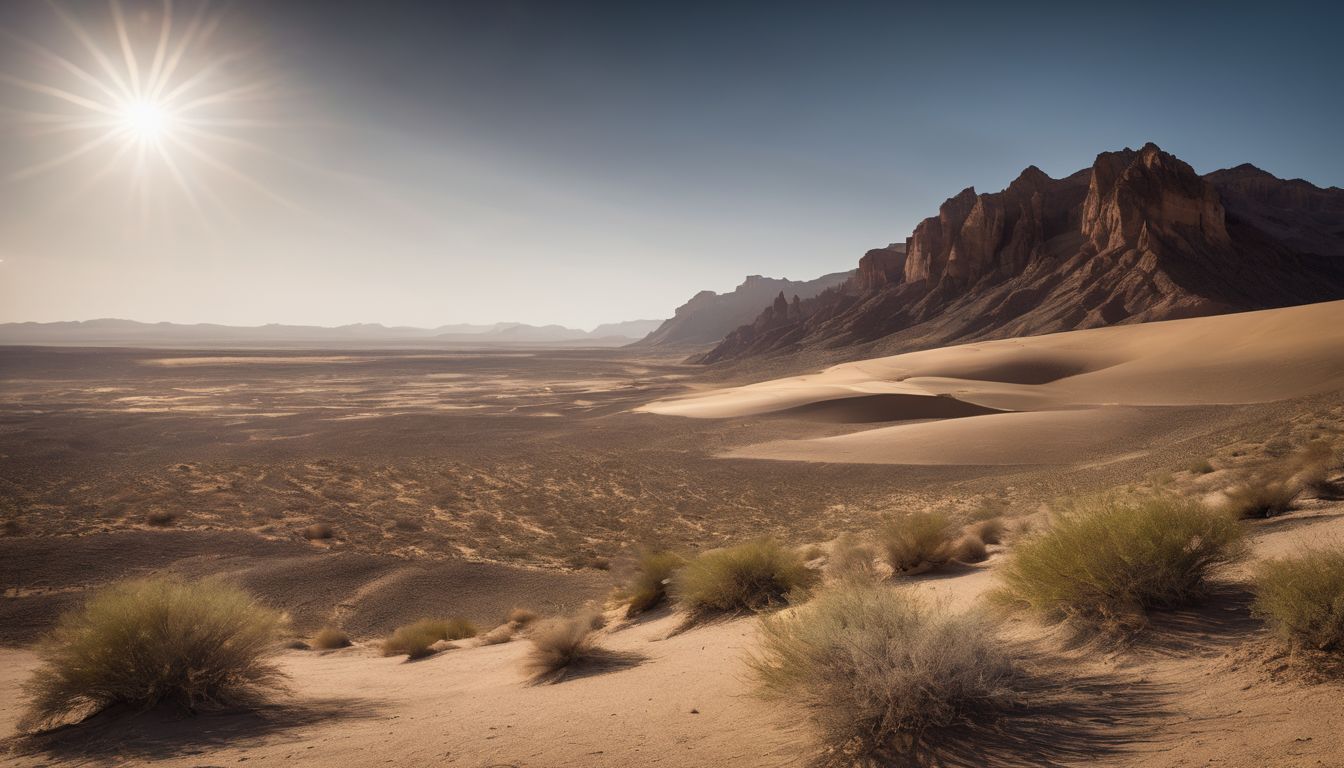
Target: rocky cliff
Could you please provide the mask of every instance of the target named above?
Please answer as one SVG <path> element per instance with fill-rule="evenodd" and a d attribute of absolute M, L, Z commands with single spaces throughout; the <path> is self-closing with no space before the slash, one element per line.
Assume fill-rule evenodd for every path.
<path fill-rule="evenodd" d="M 639 343 L 643 345 L 696 345 L 703 346 L 719 342 L 731 331 L 739 326 L 752 322 L 764 309 L 768 310 L 773 307 L 772 301 L 782 295 L 788 298 L 810 299 L 828 288 L 845 283 L 854 273 L 850 271 L 830 274 L 808 281 L 796 281 L 751 275 L 732 291 L 722 294 L 711 291 L 701 291 L 675 310 L 674 317 L 668 319 Z"/>
<path fill-rule="evenodd" d="M 781 314 L 772 306 L 698 360 L 711 363 L 761 355 L 866 345 L 875 354 L 960 342 L 1290 305 L 1344 298 L 1344 190 L 1319 188 L 1300 180 L 1286 181 L 1248 165 L 1200 176 L 1187 164 L 1150 143 L 1140 149 L 1101 153 L 1090 168 L 1057 180 L 1030 166 L 1002 191 L 982 195 L 968 188 L 943 203 L 937 215 L 921 221 L 904 244 L 867 252 L 853 278 Z"/>

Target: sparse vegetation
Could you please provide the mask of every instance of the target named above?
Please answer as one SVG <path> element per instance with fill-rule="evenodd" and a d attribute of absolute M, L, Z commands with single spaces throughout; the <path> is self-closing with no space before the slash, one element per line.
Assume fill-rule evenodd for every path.
<path fill-rule="evenodd" d="M 830 588 L 792 614 L 763 618 L 761 651 L 749 661 L 764 696 L 803 707 L 818 728 L 832 764 L 912 764 L 932 731 L 948 728 L 946 738 L 955 739 L 958 732 L 947 727 L 970 719 L 991 718 L 1018 699 L 1014 692 L 1015 666 L 986 623 L 968 614 L 951 614 L 925 603 L 909 591 L 879 585 L 850 583 Z"/>
<path fill-rule="evenodd" d="M 1216 468 L 1212 465 L 1210 461 L 1206 459 L 1201 459 L 1192 463 L 1187 469 L 1191 473 L 1197 475 L 1202 475 L 1214 472 Z"/>
<path fill-rule="evenodd" d="M 1265 620 L 1283 642 L 1296 649 L 1331 652 L 1344 652 L 1344 548 L 1336 547 L 1331 549 L 1312 549 L 1293 557 L 1271 559 L 1262 563 L 1257 570 L 1253 584 L 1255 595 L 1253 612 Z"/>
<path fill-rule="evenodd" d="M 1005 524 L 1002 518 L 997 517 L 979 521 L 967 526 L 966 533 L 975 537 L 985 544 L 1001 544 L 1005 530 Z"/>
<path fill-rule="evenodd" d="M 1086 501 L 1058 516 L 1049 530 L 1018 543 L 1011 557 L 1001 570 L 1003 586 L 996 596 L 1005 603 L 1033 610 L 1053 620 L 1067 619 L 1103 629 L 1132 629 L 1142 625 L 1147 610 L 1176 607 L 1197 600 L 1207 592 L 1210 578 L 1217 569 L 1238 559 L 1244 551 L 1242 530 L 1230 515 L 1190 500 L 1167 496 L 1130 499 L 1103 497 Z"/>
<path fill-rule="evenodd" d="M 816 580 L 816 573 L 807 568 L 800 554 L 772 539 L 762 539 L 727 548 L 707 551 L 681 568 L 673 579 L 673 594 L 694 619 L 716 614 L 760 610 L 783 603 L 790 594 L 810 587 Z"/>
<path fill-rule="evenodd" d="M 893 572 L 911 574 L 926 571 L 946 563 L 953 557 L 954 524 L 946 514 L 934 511 L 922 511 L 891 519 L 882 528 L 879 535 Z"/>
<path fill-rule="evenodd" d="M 525 627 L 538 619 L 538 615 L 533 611 L 520 607 L 516 607 L 511 610 L 506 618 L 506 621 L 517 628 Z"/>
<path fill-rule="evenodd" d="M 531 684 L 557 683 L 583 672 L 600 668 L 634 663 L 638 656 L 611 651 L 598 644 L 594 636 L 594 621 L 591 615 L 580 614 L 572 617 L 550 619 L 537 624 L 527 637 L 533 646 L 524 660 L 524 670 Z"/>
<path fill-rule="evenodd" d="M 517 628 L 513 623 L 504 623 L 487 632 L 480 635 L 478 639 L 481 645 L 494 645 L 506 643 L 512 640 Z"/>
<path fill-rule="evenodd" d="M 657 607 L 666 602 L 673 574 L 686 564 L 686 559 L 680 555 L 672 552 L 646 552 L 640 557 L 635 575 L 628 589 L 628 604 L 626 616 L 632 618 Z"/>
<path fill-rule="evenodd" d="M 323 540 L 332 538 L 334 534 L 332 527 L 328 524 L 319 522 L 309 525 L 303 529 L 302 534 L 307 540 Z"/>
<path fill-rule="evenodd" d="M 155 527 L 166 527 L 171 525 L 175 522 L 177 515 L 171 511 L 165 510 L 157 509 L 151 511 L 145 515 L 145 522 L 149 525 Z"/>
<path fill-rule="evenodd" d="M 1243 519 L 1272 517 L 1291 511 L 1294 502 L 1301 490 L 1287 478 L 1276 477 L 1258 476 L 1225 491 L 1227 509 L 1237 517 Z"/>
<path fill-rule="evenodd" d="M 477 630 L 472 623 L 460 617 L 446 619 L 426 619 L 398 628 L 383 644 L 383 656 L 406 655 L 412 660 L 426 657 L 435 653 L 431 646 L 440 641 L 452 641 L 476 636 Z"/>
<path fill-rule="evenodd" d="M 977 537 L 969 534 L 960 538 L 953 544 L 951 552 L 951 559 L 961 563 L 977 563 L 986 560 L 988 556 L 986 545 Z"/>
<path fill-rule="evenodd" d="M 832 546 L 832 550 L 827 562 L 827 574 L 834 579 L 845 581 L 872 581 L 879 577 L 879 572 L 876 566 L 877 553 L 874 547 L 853 534 L 846 533 L 839 536 Z"/>
<path fill-rule="evenodd" d="M 267 658 L 277 647 L 284 622 L 281 614 L 258 604 L 243 591 L 218 581 L 183 582 L 162 577 L 118 583 L 96 592 L 81 609 L 65 614 L 38 648 L 42 664 L 24 688 L 31 704 L 22 727 L 26 730 L 43 730 L 69 719 L 82 719 L 115 704 L 144 710 L 158 705 L 174 705 L 190 711 L 257 703 L 284 678 Z"/>
<path fill-rule="evenodd" d="M 330 650 L 348 647 L 353 644 L 348 635 L 343 631 L 336 628 L 328 627 L 319 631 L 314 637 L 310 646 L 319 650 Z"/>

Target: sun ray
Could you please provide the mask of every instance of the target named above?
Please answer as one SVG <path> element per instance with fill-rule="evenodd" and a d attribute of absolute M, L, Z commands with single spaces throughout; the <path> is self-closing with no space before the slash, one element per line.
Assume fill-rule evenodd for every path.
<path fill-rule="evenodd" d="M 303 208 L 295 202 L 267 187 L 245 173 L 197 148 L 190 143 L 169 134 L 168 140 L 202 162 L 259 192 L 274 202 L 297 212 L 304 212 Z"/>
<path fill-rule="evenodd" d="M 113 101 L 121 100 L 122 96 L 86 70 L 67 59 L 32 41 L 20 37 L 7 30 L 0 29 L 0 33 L 16 44 L 27 49 L 50 63 L 54 64 L 67 71 L 86 84 L 96 88 Z"/>
<path fill-rule="evenodd" d="M 206 18 L 205 13 L 205 5 L 200 5 L 179 42 L 167 62 L 158 82 L 149 94 L 149 98 L 157 99 L 161 97 L 162 91 L 167 85 L 175 74 L 183 59 L 187 50 L 195 43 L 198 36 L 202 38 L 201 46 L 205 44 L 218 24 L 218 18 Z M 202 32 L 203 26 L 207 29 Z"/>
<path fill-rule="evenodd" d="M 171 37 L 173 4 L 171 0 L 164 0 L 159 36 L 147 80 L 146 90 L 152 99 L 157 94 L 159 81 L 166 58 L 168 45 Z"/>
<path fill-rule="evenodd" d="M 138 62 L 126 27 L 124 15 L 119 0 L 109 0 L 111 10 L 118 39 L 130 81 L 132 94 L 138 100 L 142 98 L 142 92 Z"/>
<path fill-rule="evenodd" d="M 48 0 L 47 4 L 52 8 L 62 22 L 81 43 L 100 66 L 116 87 L 120 90 L 123 99 L 132 99 L 134 95 L 120 75 L 111 61 L 78 21 L 71 16 L 54 0 Z"/>
<path fill-rule="evenodd" d="M 55 158 L 37 163 L 9 174 L 5 180 L 13 181 L 31 177 L 51 169 L 65 164 L 115 139 L 117 135 L 109 133 L 92 139 L 70 151 Z"/>

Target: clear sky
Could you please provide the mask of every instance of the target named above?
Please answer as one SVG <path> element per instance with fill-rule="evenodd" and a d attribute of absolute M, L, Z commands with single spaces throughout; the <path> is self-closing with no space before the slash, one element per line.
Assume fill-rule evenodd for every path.
<path fill-rule="evenodd" d="M 1344 18 L 1340 3 L 1022 3 L 470 2 L 240 0 L 204 9 L 217 28 L 189 33 L 198 4 L 176 1 L 161 58 L 163 0 L 3 1 L 0 11 L 0 321 L 123 317 L 145 321 L 437 324 L 502 321 L 572 325 L 665 316 L 699 289 L 728 290 L 752 273 L 803 279 L 854 266 L 865 249 L 904 239 L 915 224 L 966 185 L 994 192 L 1030 163 L 1057 177 L 1089 165 L 1097 152 L 1154 141 L 1204 172 L 1245 162 L 1324 186 L 1344 184 L 1344 83 L 1338 54 Z M 182 39 L 188 40 L 177 67 L 167 66 Z"/>

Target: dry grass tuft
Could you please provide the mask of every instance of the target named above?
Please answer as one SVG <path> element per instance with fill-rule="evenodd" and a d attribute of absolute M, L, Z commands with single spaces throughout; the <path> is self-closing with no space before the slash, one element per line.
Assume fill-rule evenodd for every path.
<path fill-rule="evenodd" d="M 892 519 L 878 532 L 893 571 L 899 574 L 914 574 L 930 570 L 946 563 L 952 558 L 955 529 L 949 517 L 942 512 L 922 511 Z"/>
<path fill-rule="evenodd" d="M 539 618 L 535 612 L 521 607 L 516 607 L 511 610 L 506 618 L 507 623 L 515 626 L 515 628 L 520 628 L 528 626 Z"/>
<path fill-rule="evenodd" d="M 332 538 L 334 534 L 333 528 L 328 523 L 315 523 L 303 528 L 302 535 L 309 540 L 323 540 Z"/>
<path fill-rule="evenodd" d="M 392 656 L 405 654 L 412 660 L 426 657 L 435 653 L 434 644 L 440 641 L 449 641 L 473 637 L 478 632 L 472 623 L 460 617 L 446 619 L 425 619 L 399 628 L 383 643 L 383 656 Z"/>
<path fill-rule="evenodd" d="M 1002 543 L 1006 528 L 1003 518 L 992 518 L 974 523 L 966 527 L 966 533 L 980 539 L 984 544 L 995 545 Z"/>
<path fill-rule="evenodd" d="M 549 619 L 538 623 L 527 637 L 533 646 L 522 664 L 530 684 L 552 684 L 580 675 L 602 670 L 632 665 L 640 659 L 637 655 L 612 651 L 598 644 L 594 635 L 594 620 L 590 614 L 581 614 L 573 617 Z"/>
<path fill-rule="evenodd" d="M 836 765 L 915 765 L 928 735 L 939 728 L 941 739 L 956 739 L 967 722 L 993 719 L 1020 699 L 1014 690 L 1017 668 L 984 621 L 967 614 L 952 614 L 927 604 L 910 591 L 878 585 L 849 583 L 828 589 L 792 614 L 763 618 L 760 653 L 749 661 L 764 696 L 802 707 L 817 727 L 828 750 L 826 762 Z"/>
<path fill-rule="evenodd" d="M 995 596 L 1006 604 L 1034 611 L 1052 620 L 1073 620 L 1082 626 L 1106 630 L 1132 630 L 1143 626 L 1147 610 L 1177 607 L 1200 599 L 1208 592 L 1209 580 L 1216 570 L 1239 559 L 1245 551 L 1242 529 L 1230 515 L 1190 500 L 1166 496 L 1129 499 L 1102 497 L 1082 502 L 1058 517 L 1047 531 L 1018 543 L 1011 557 L 1000 569 L 1003 585 Z"/>
<path fill-rule="evenodd" d="M 266 658 L 277 648 L 284 620 L 281 614 L 258 604 L 243 591 L 215 580 L 192 582 L 155 578 L 118 583 L 98 591 L 78 610 L 65 614 L 38 648 L 42 664 L 24 688 L 31 705 L 21 726 L 24 731 L 44 730 L 70 719 L 83 719 L 115 704 L 144 710 L 159 705 L 175 705 L 190 711 L 257 704 L 268 691 L 279 687 L 284 677 Z"/>
<path fill-rule="evenodd" d="M 672 552 L 646 552 L 640 557 L 635 575 L 628 589 L 629 601 L 626 614 L 627 618 L 632 618 L 666 603 L 669 588 L 674 574 L 686 564 L 686 559 L 680 555 Z"/>
<path fill-rule="evenodd" d="M 790 594 L 807 589 L 816 581 L 817 574 L 807 567 L 798 552 L 772 539 L 762 539 L 727 548 L 707 551 L 688 563 L 678 571 L 673 580 L 673 594 L 694 620 L 718 614 L 761 610 L 784 603 Z"/>
<path fill-rule="evenodd" d="M 331 650 L 349 647 L 352 643 L 348 635 L 343 631 L 337 628 L 327 627 L 319 631 L 314 637 L 311 643 L 311 647 L 320 650 Z"/>
<path fill-rule="evenodd" d="M 951 559 L 958 562 L 968 564 L 982 562 L 988 558 L 988 553 L 984 542 L 974 535 L 966 535 L 956 541 L 951 550 Z"/>
<path fill-rule="evenodd" d="M 1264 619 L 1283 642 L 1293 649 L 1328 652 L 1344 652 L 1344 547 L 1330 549 L 1310 549 L 1294 557 L 1270 559 L 1260 564 L 1253 581 L 1254 599 L 1253 612 Z"/>
<path fill-rule="evenodd" d="M 176 521 L 177 517 L 176 513 L 166 510 L 153 510 L 145 515 L 145 523 L 154 527 L 166 527 L 171 525 Z"/>
<path fill-rule="evenodd" d="M 514 635 L 517 631 L 517 627 L 511 623 L 504 623 L 483 634 L 478 637 L 480 645 L 495 645 L 507 643 L 512 640 Z"/>
<path fill-rule="evenodd" d="M 1225 491 L 1226 501 L 1226 509 L 1232 514 L 1241 519 L 1273 517 L 1291 511 L 1295 500 L 1301 492 L 1300 488 L 1289 479 L 1258 476 Z"/>
<path fill-rule="evenodd" d="M 832 550 L 827 562 L 827 575 L 834 579 L 842 581 L 872 581 L 878 579 L 881 575 L 877 567 L 877 551 L 873 546 L 850 533 L 846 533 L 839 536 L 832 546 Z"/>

